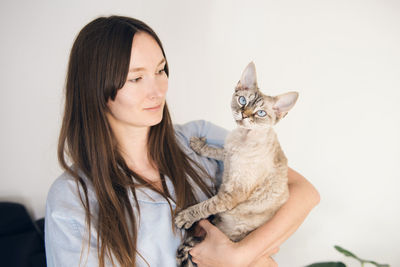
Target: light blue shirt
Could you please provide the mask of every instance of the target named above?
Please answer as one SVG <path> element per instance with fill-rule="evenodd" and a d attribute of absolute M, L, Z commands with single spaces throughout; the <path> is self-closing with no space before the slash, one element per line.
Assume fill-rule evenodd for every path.
<path fill-rule="evenodd" d="M 45 221 L 45 242 L 47 263 L 47 267 L 79 266 L 81 251 L 83 245 L 82 261 L 80 266 L 98 266 L 97 245 L 97 232 L 92 223 L 90 245 L 87 244 L 87 228 L 85 224 L 85 211 L 81 203 L 76 182 L 68 173 L 64 172 L 61 176 L 56 179 L 50 189 L 47 197 Z M 181 241 L 180 230 L 176 229 L 176 235 L 172 230 L 170 209 L 167 201 L 154 191 L 147 188 L 135 189 L 140 209 L 140 215 L 137 234 L 137 248 L 140 254 L 144 257 L 151 267 L 164 266 L 162 267 L 176 266 L 176 251 Z M 226 130 L 204 121 L 194 121 L 183 125 L 174 125 L 177 139 L 185 153 L 192 159 L 204 167 L 206 171 L 220 183 L 221 175 L 223 166 L 221 162 L 197 155 L 189 146 L 189 141 L 191 136 L 206 137 L 209 144 L 221 147 L 227 134 Z M 89 202 L 94 218 L 92 222 L 96 221 L 96 213 L 98 206 L 94 191 L 89 181 L 85 179 L 88 189 Z M 172 198 L 176 198 L 171 180 L 166 176 L 166 183 Z M 137 266 L 148 266 L 141 257 L 136 257 Z M 196 187 L 197 195 L 202 202 L 207 197 Z M 135 203 L 131 194 L 130 201 L 137 217 L 137 212 Z M 171 204 L 174 209 L 175 205 L 171 200 Z M 112 265 L 107 261 L 107 267 Z"/>

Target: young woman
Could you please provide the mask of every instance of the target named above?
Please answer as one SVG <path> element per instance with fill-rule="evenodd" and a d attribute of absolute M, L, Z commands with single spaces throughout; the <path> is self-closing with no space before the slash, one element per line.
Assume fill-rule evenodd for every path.
<path fill-rule="evenodd" d="M 222 172 L 223 163 L 198 156 L 188 145 L 191 136 L 206 136 L 208 141 L 221 147 L 227 132 L 223 129 L 201 120 L 183 125 L 172 125 L 165 98 L 168 87 L 168 65 L 161 42 L 152 29 L 141 21 L 126 17 L 112 16 L 95 19 L 84 27 L 77 36 L 70 54 L 66 86 L 65 111 L 59 141 L 58 153 L 60 164 L 66 170 L 52 185 L 47 198 L 45 231 L 47 266 L 176 266 L 175 255 L 183 233 L 173 225 L 173 216 L 178 211 L 212 195 Z M 206 234 L 205 240 L 192 249 L 190 253 L 198 266 L 275 266 L 270 257 L 289 236 L 295 231 L 319 200 L 319 194 L 310 183 L 291 168 L 288 173 L 289 181 L 290 199 L 276 214 L 273 219 L 253 232 L 240 242 L 234 243 L 205 219 L 200 222 L 196 232 Z"/>

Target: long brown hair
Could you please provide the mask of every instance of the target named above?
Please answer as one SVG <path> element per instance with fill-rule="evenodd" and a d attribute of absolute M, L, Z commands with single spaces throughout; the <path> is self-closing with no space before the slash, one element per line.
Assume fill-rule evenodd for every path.
<path fill-rule="evenodd" d="M 166 58 L 161 42 L 152 29 L 141 21 L 126 17 L 113 16 L 97 18 L 85 26 L 76 37 L 70 54 L 65 92 L 65 109 L 58 143 L 58 157 L 60 165 L 76 179 L 78 189 L 81 188 L 84 194 L 80 198 L 86 213 L 86 221 L 90 243 L 90 226 L 97 226 L 97 249 L 100 267 L 105 266 L 105 257 L 108 257 L 113 265 L 117 262 L 122 266 L 134 266 L 137 252 L 137 227 L 132 205 L 127 194 L 132 191 L 137 207 L 139 207 L 135 192 L 136 186 L 147 186 L 158 192 L 168 200 L 169 194 L 164 182 L 162 191 L 154 187 L 129 168 L 117 148 L 117 142 L 106 117 L 108 110 L 106 103 L 110 99 L 114 100 L 118 91 L 125 84 L 128 72 L 132 42 L 135 33 L 141 31 L 150 34 L 157 42 Z M 148 139 L 149 157 L 158 167 L 161 177 L 168 176 L 174 185 L 176 196 L 176 210 L 171 209 L 172 216 L 178 210 L 193 204 L 197 201 L 190 179 L 207 195 L 211 196 L 211 189 L 207 187 L 203 177 L 207 176 L 206 172 L 186 155 L 177 143 L 167 105 L 165 105 L 161 122 L 150 129 Z M 91 182 L 97 198 L 98 212 L 94 218 L 89 206 L 87 181 Z M 167 63 L 164 70 L 169 75 Z M 69 166 L 68 161 L 74 165 Z"/>

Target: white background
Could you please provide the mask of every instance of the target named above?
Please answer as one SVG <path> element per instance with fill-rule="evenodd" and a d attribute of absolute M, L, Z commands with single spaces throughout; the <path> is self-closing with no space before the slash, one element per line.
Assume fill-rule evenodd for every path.
<path fill-rule="evenodd" d="M 0 4 L 0 80 L 1 84 L 0 111 L 1 116 L 0 161 L 0 200 L 17 201 L 24 203 L 35 218 L 44 216 L 46 194 L 51 184 L 61 172 L 56 159 L 57 140 L 62 113 L 63 89 L 69 52 L 76 35 L 83 26 L 98 16 L 115 14 L 135 17 L 144 20 L 157 32 L 164 45 L 170 68 L 170 77 L 168 103 L 175 122 L 180 123 L 196 119 L 206 119 L 229 129 L 234 127 L 229 104 L 233 89 L 247 63 L 254 60 L 261 90 L 271 96 L 295 89 L 300 93 L 299 100 L 288 116 L 277 125 L 276 130 L 291 167 L 300 172 L 316 186 L 321 195 L 321 201 L 299 229 L 281 248 L 276 260 L 283 267 L 303 266 L 320 260 L 343 260 L 350 266 L 359 266 L 357 262 L 344 258 L 332 248 L 334 244 L 340 245 L 363 257 L 400 267 L 399 245 L 400 241 L 399 175 L 400 143 L 400 1 L 343 1 L 199 1 L 34 1 L 2 0 Z"/>

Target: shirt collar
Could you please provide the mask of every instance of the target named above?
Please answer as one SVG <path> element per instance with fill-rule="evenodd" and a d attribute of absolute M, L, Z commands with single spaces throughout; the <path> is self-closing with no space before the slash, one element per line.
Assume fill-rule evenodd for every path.
<path fill-rule="evenodd" d="M 168 202 L 164 197 L 154 190 L 150 188 L 146 187 L 139 187 L 135 189 L 136 196 L 138 200 L 139 201 L 148 203 L 153 204 L 168 204 Z M 174 187 L 169 177 L 168 177 L 164 175 L 166 185 L 170 194 L 171 198 L 168 198 L 169 202 L 174 209 L 176 207 L 175 200 L 176 197 Z"/>

